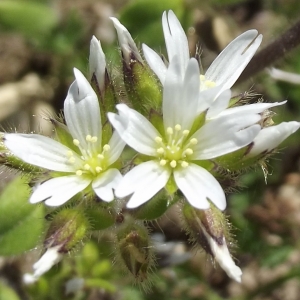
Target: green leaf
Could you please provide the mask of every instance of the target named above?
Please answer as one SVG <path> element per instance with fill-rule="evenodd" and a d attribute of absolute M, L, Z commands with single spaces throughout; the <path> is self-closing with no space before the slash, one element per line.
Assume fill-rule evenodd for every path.
<path fill-rule="evenodd" d="M 41 36 L 50 32 L 53 28 L 57 22 L 57 18 L 55 14 L 54 10 L 45 4 L 35 2 L 23 1 L 5 0 L 0 2 L 0 23 L 4 28 L 21 32 L 29 37 L 34 38 L 38 35 Z"/>
<path fill-rule="evenodd" d="M 37 206 L 27 203 L 30 195 L 30 190 L 27 184 L 27 179 L 24 177 L 17 177 L 5 189 L 0 196 L 0 242 L 1 246 L 0 251 L 0 255 L 12 255 L 19 254 L 36 246 L 37 243 L 42 235 L 44 226 L 44 206 Z"/>

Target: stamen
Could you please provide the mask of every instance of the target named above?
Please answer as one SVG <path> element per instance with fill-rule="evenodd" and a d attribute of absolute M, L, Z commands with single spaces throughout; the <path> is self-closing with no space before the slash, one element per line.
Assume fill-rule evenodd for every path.
<path fill-rule="evenodd" d="M 190 142 L 192 145 L 196 145 L 198 142 L 196 138 L 192 138 L 190 141 Z"/>
<path fill-rule="evenodd" d="M 98 137 L 97 136 L 93 136 L 91 139 L 92 144 L 93 143 L 96 143 L 98 139 Z"/>
<path fill-rule="evenodd" d="M 95 169 L 97 173 L 100 173 L 102 170 L 102 168 L 98 166 L 95 168 Z"/>
<path fill-rule="evenodd" d="M 160 164 L 161 166 L 165 166 L 167 162 L 166 160 L 162 159 L 161 161 L 160 159 Z"/>
<path fill-rule="evenodd" d="M 80 143 L 78 139 L 73 139 L 73 143 L 75 146 L 79 146 Z"/>
<path fill-rule="evenodd" d="M 181 164 L 182 167 L 184 168 L 188 167 L 189 163 L 185 161 L 182 161 Z"/>
<path fill-rule="evenodd" d="M 81 176 L 83 174 L 82 170 L 77 170 L 76 173 L 77 176 Z"/>
<path fill-rule="evenodd" d="M 177 162 L 174 160 L 173 159 L 170 163 L 170 165 L 173 169 L 174 168 L 177 166 Z"/>
<path fill-rule="evenodd" d="M 175 126 L 175 130 L 178 131 L 182 130 L 181 129 L 181 125 L 180 124 L 176 124 Z"/>
<path fill-rule="evenodd" d="M 170 127 L 167 128 L 167 133 L 168 135 L 172 135 L 173 133 L 173 129 Z"/>
<path fill-rule="evenodd" d="M 85 164 L 84 167 L 85 170 L 90 170 L 91 168 L 89 164 Z"/>
<path fill-rule="evenodd" d="M 182 134 L 185 136 L 189 136 L 188 135 L 190 131 L 188 130 L 183 130 Z"/>
<path fill-rule="evenodd" d="M 86 141 L 91 142 L 92 138 L 92 136 L 91 135 L 87 135 L 86 137 Z"/>
<path fill-rule="evenodd" d="M 97 157 L 102 160 L 103 158 L 104 160 L 104 155 L 102 154 L 98 154 Z"/>
<path fill-rule="evenodd" d="M 183 152 L 187 155 L 192 155 L 193 154 L 193 150 L 190 148 L 188 148 Z"/>
<path fill-rule="evenodd" d="M 105 152 L 110 150 L 110 146 L 107 144 L 106 143 L 103 147 L 103 151 L 105 151 Z"/>
<path fill-rule="evenodd" d="M 200 79 L 201 81 L 205 81 L 205 75 L 200 75 Z"/>
<path fill-rule="evenodd" d="M 73 153 L 70 149 L 68 152 L 67 150 L 67 155 L 68 157 L 72 157 L 73 155 Z"/>
<path fill-rule="evenodd" d="M 161 147 L 162 148 L 158 148 L 157 151 L 158 154 L 163 154 L 165 152 L 163 148 Z"/>
<path fill-rule="evenodd" d="M 159 144 L 162 142 L 162 138 L 158 136 L 156 137 L 155 138 L 155 142 Z"/>

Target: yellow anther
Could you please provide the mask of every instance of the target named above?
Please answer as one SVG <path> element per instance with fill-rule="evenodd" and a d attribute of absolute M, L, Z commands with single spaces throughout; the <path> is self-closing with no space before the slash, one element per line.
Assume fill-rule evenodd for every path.
<path fill-rule="evenodd" d="M 174 168 L 177 166 L 177 162 L 174 160 L 173 159 L 170 163 L 170 165 L 173 169 Z"/>
<path fill-rule="evenodd" d="M 73 139 L 73 143 L 75 146 L 79 146 L 80 143 L 78 139 Z"/>
<path fill-rule="evenodd" d="M 185 151 L 185 154 L 188 155 L 192 155 L 193 154 L 193 150 L 191 148 L 187 148 Z"/>
<path fill-rule="evenodd" d="M 175 126 L 175 130 L 178 131 L 182 130 L 181 129 L 181 125 L 180 124 L 176 124 Z"/>
<path fill-rule="evenodd" d="M 167 134 L 172 135 L 173 133 L 173 129 L 170 127 L 168 127 L 167 130 Z"/>
<path fill-rule="evenodd" d="M 199 141 L 195 138 L 192 138 L 190 141 L 191 144 L 196 145 L 198 142 Z"/>
<path fill-rule="evenodd" d="M 71 163 L 74 163 L 75 162 L 75 158 L 74 157 L 70 157 L 68 161 Z"/>
<path fill-rule="evenodd" d="M 89 164 L 85 164 L 84 167 L 85 170 L 90 170 L 91 168 Z"/>
<path fill-rule="evenodd" d="M 99 154 L 96 156 L 100 159 L 104 159 L 104 155 L 103 154 Z"/>
<path fill-rule="evenodd" d="M 215 87 L 216 85 L 216 83 L 212 81 L 208 80 L 206 80 L 205 83 L 205 85 L 209 88 Z"/>
<path fill-rule="evenodd" d="M 110 150 L 110 146 L 107 144 L 106 143 L 103 147 L 104 152 L 105 151 L 109 151 Z"/>
<path fill-rule="evenodd" d="M 160 159 L 160 164 L 161 166 L 165 166 L 167 162 L 166 160 L 162 159 L 161 161 Z"/>
<path fill-rule="evenodd" d="M 189 130 L 185 130 L 181 133 L 185 136 L 189 136 L 188 135 L 190 131 Z"/>
<path fill-rule="evenodd" d="M 96 143 L 98 139 L 96 136 L 93 136 L 91 139 L 92 144 L 93 143 Z"/>
<path fill-rule="evenodd" d="M 76 173 L 77 176 L 81 176 L 83 174 L 82 170 L 77 170 Z"/>
<path fill-rule="evenodd" d="M 184 168 L 188 167 L 189 163 L 185 161 L 183 161 L 182 163 L 181 161 L 181 166 Z"/>
<path fill-rule="evenodd" d="M 155 138 L 155 142 L 157 143 L 161 143 L 162 142 L 162 138 L 158 136 L 156 137 Z"/>
<path fill-rule="evenodd" d="M 164 153 L 164 149 L 161 147 L 162 148 L 158 148 L 157 151 L 158 154 L 163 154 Z"/>
<path fill-rule="evenodd" d="M 73 152 L 70 150 L 68 151 L 67 152 L 67 156 L 69 157 L 73 156 Z"/>
<path fill-rule="evenodd" d="M 92 136 L 91 135 L 87 135 L 86 137 L 86 141 L 90 142 L 92 140 Z"/>
<path fill-rule="evenodd" d="M 98 166 L 95 168 L 95 169 L 97 173 L 100 173 L 102 170 L 102 168 Z"/>

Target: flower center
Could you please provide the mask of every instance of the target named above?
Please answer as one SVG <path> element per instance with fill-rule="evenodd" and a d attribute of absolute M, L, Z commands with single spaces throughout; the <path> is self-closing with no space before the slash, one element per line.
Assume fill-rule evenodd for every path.
<path fill-rule="evenodd" d="M 187 140 L 187 136 L 189 135 L 189 130 L 182 130 L 181 125 L 177 124 L 174 128 L 168 127 L 166 131 L 166 142 L 161 137 L 157 136 L 155 139 L 156 144 L 158 145 L 156 150 L 159 161 L 161 166 L 165 166 L 169 165 L 173 169 L 179 165 L 185 168 L 190 164 L 187 161 L 189 156 L 193 154 L 193 145 L 196 145 L 198 141 L 194 138 Z"/>
<path fill-rule="evenodd" d="M 201 91 L 206 90 L 212 88 L 216 86 L 216 83 L 215 82 L 210 80 L 206 80 L 206 79 L 205 75 L 200 75 L 200 89 Z"/>
<path fill-rule="evenodd" d="M 88 149 L 82 149 L 79 140 L 75 139 L 73 141 L 74 145 L 78 147 L 82 154 L 81 159 L 81 163 L 77 166 L 76 175 L 80 176 L 85 175 L 89 175 L 95 177 L 100 173 L 105 170 L 108 166 L 108 153 L 110 149 L 110 145 L 106 144 L 102 147 L 102 152 L 96 151 L 91 151 L 94 147 L 94 145 L 98 140 L 96 136 L 87 135 L 86 140 L 88 144 Z M 69 162 L 74 163 L 76 160 L 73 153 L 70 149 L 67 154 L 69 158 Z"/>

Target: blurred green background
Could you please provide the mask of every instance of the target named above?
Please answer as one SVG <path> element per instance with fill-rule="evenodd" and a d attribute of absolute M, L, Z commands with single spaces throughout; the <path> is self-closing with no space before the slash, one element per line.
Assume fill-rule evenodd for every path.
<path fill-rule="evenodd" d="M 24 189 L 24 179 L 17 178 L 10 184 L 16 175 L 4 168 L 0 169 L 1 188 L 0 205 L 1 224 L 0 229 L 0 300 L 105 299 L 141 300 L 146 299 L 216 300 L 221 299 L 246 300 L 299 300 L 300 290 L 300 131 L 281 144 L 278 152 L 268 162 L 268 185 L 261 169 L 254 169 L 243 175 L 239 189 L 229 195 L 227 213 L 231 222 L 237 243 L 233 245 L 234 255 L 243 272 L 242 284 L 231 281 L 218 266 L 214 266 L 206 254 L 192 249 L 179 225 L 180 221 L 175 207 L 164 217 L 150 225 L 154 232 L 164 233 L 166 246 L 171 247 L 167 254 L 160 253 L 157 270 L 151 279 L 152 289 L 135 285 L 118 269 L 118 264 L 113 261 L 114 246 L 109 237 L 109 232 L 101 236 L 95 235 L 91 240 L 54 267 L 34 285 L 23 285 L 22 274 L 32 271 L 32 264 L 39 256 L 42 248 L 35 243 L 43 236 L 44 211 L 42 206 L 30 206 L 27 202 L 29 190 Z M 300 0 L 207 0 L 111 0 L 0 0 L 0 123 L 3 131 L 36 132 L 51 136 L 52 128 L 43 117 L 61 112 L 68 87 L 73 79 L 72 68 L 77 67 L 86 74 L 88 69 L 89 42 L 93 34 L 100 40 L 106 56 L 108 65 L 116 79 L 120 76 L 116 67 L 120 64 L 116 35 L 109 17 L 116 16 L 127 27 L 139 47 L 143 43 L 166 55 L 161 23 L 161 15 L 164 10 L 172 9 L 180 20 L 188 36 L 191 53 L 194 53 L 196 45 L 200 45 L 204 70 L 231 40 L 247 29 L 255 28 L 264 35 L 262 49 L 296 22 L 300 12 Z M 275 123 L 293 120 L 300 121 L 300 84 L 276 80 L 265 70 L 233 88 L 235 94 L 249 89 L 263 96 L 267 102 L 288 100 L 287 104 L 276 109 Z M 300 49 L 296 48 L 271 66 L 300 75 Z M 16 231 L 20 234 L 23 229 L 24 239 L 14 246 L 12 237 Z M 29 218 L 35 220 L 35 230 L 25 230 Z M 10 200 L 10 189 L 18 188 L 20 193 Z M 190 258 L 177 265 L 191 251 Z M 13 246 L 16 252 L 12 254 L 7 250 Z"/>

